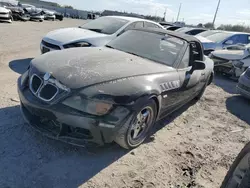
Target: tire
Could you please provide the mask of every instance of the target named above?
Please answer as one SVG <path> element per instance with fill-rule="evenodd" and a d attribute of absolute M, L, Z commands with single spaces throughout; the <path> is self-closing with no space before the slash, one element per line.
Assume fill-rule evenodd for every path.
<path fill-rule="evenodd" d="M 137 110 L 135 112 L 126 122 L 120 129 L 117 133 L 116 137 L 115 137 L 114 141 L 122 147 L 126 149 L 132 149 L 137 147 L 142 144 L 147 137 L 151 129 L 155 122 L 157 110 L 156 102 L 155 104 L 154 100 L 150 100 L 140 108 Z M 138 135 L 139 138 L 132 138 L 132 133 L 135 132 L 133 129 L 136 123 L 137 126 L 139 124 L 134 122 L 138 122 L 138 118 L 139 114 L 142 114 L 145 110 L 149 111 L 150 115 L 146 117 L 149 122 L 145 126 L 144 131 L 143 129 L 141 133 L 138 133 L 139 137 Z"/>
<path fill-rule="evenodd" d="M 223 182 L 221 186 L 221 188 L 249 188 L 250 186 L 250 141 L 241 151 L 235 160 L 227 173 L 226 177 L 225 177 Z M 237 178 L 237 183 L 233 180 L 236 180 L 233 178 Z"/>

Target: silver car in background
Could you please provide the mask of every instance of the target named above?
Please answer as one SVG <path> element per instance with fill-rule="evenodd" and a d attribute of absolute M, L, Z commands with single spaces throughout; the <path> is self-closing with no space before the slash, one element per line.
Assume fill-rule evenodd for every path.
<path fill-rule="evenodd" d="M 93 47 L 104 46 L 112 40 L 126 31 L 131 29 L 146 28 L 162 28 L 164 27 L 155 22 L 143 19 L 137 18 L 117 16 L 108 16 L 104 17 L 101 17 L 95 20 L 89 22 L 77 28 L 65 28 L 56 30 L 49 33 L 42 39 L 40 46 L 41 52 L 42 54 L 50 51 L 76 47 Z"/>
<path fill-rule="evenodd" d="M 248 33 L 235 32 L 231 32 L 221 31 L 223 32 L 218 32 L 214 34 L 210 35 L 206 37 L 198 36 L 196 36 L 202 43 L 203 44 L 204 52 L 205 55 L 209 55 L 212 51 L 219 50 L 223 49 L 229 46 L 237 44 L 246 44 L 250 43 L 250 34 Z"/>
<path fill-rule="evenodd" d="M 0 22 L 6 22 L 11 23 L 12 22 L 11 11 L 10 10 L 0 6 Z"/>
<path fill-rule="evenodd" d="M 238 93 L 247 98 L 250 99 L 250 67 L 240 76 L 238 86 L 237 84 L 237 89 Z"/>

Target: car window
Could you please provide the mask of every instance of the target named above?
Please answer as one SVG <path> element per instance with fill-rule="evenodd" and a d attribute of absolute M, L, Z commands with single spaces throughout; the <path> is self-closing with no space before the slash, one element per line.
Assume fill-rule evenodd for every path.
<path fill-rule="evenodd" d="M 189 67 L 190 65 L 190 48 L 189 45 L 184 55 L 180 65 L 179 67 L 180 69 Z"/>
<path fill-rule="evenodd" d="M 238 44 L 240 40 L 240 36 L 239 35 L 235 35 L 229 38 L 227 41 L 232 40 L 233 41 L 233 44 Z M 225 42 L 227 42 L 225 41 Z"/>
<path fill-rule="evenodd" d="M 239 44 L 237 43 L 242 44 L 248 44 L 249 42 L 249 35 L 239 35 L 238 40 L 239 41 L 235 44 Z"/>
<path fill-rule="evenodd" d="M 206 38 L 214 42 L 218 42 L 216 43 L 223 42 L 225 40 L 227 40 L 231 35 L 232 37 L 232 33 L 222 32 L 218 33 L 216 33 L 212 35 L 207 36 Z"/>
<path fill-rule="evenodd" d="M 145 22 L 144 21 L 145 25 L 144 27 L 149 28 L 161 28 L 159 26 L 153 23 L 149 22 Z"/>
<path fill-rule="evenodd" d="M 219 31 L 213 30 L 208 30 L 210 31 L 205 31 L 198 34 L 195 36 L 200 36 L 205 37 L 218 33 L 219 33 Z"/>
<path fill-rule="evenodd" d="M 109 43 L 107 46 L 112 48 L 132 54 L 137 56 L 151 60 L 157 62 L 171 66 L 173 66 L 180 53 L 185 46 L 186 42 L 180 39 L 169 35 L 154 33 L 143 31 L 130 30 L 126 32 Z"/>
<path fill-rule="evenodd" d="M 121 34 L 127 31 L 132 29 L 136 29 L 143 28 L 143 22 L 139 21 L 140 22 L 134 22 L 127 26 L 120 34 Z"/>
<path fill-rule="evenodd" d="M 202 51 L 200 44 L 196 42 L 192 42 L 190 46 L 191 50 L 190 60 L 190 64 L 191 66 L 193 62 L 197 60 L 199 61 L 203 61 L 203 55 L 201 51 Z"/>
<path fill-rule="evenodd" d="M 95 20 L 89 22 L 80 27 L 81 28 L 90 30 L 101 33 L 108 34 L 112 34 L 119 30 L 122 27 L 126 24 L 128 23 L 128 21 L 124 19 L 112 17 L 102 17 Z"/>

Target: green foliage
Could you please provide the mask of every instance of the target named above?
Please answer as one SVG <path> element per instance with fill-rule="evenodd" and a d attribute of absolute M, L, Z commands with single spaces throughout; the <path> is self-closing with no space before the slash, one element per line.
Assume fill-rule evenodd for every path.
<path fill-rule="evenodd" d="M 205 28 L 213 29 L 214 28 L 213 23 L 209 22 L 205 24 L 204 25 Z"/>
<path fill-rule="evenodd" d="M 73 7 L 69 5 L 65 5 L 64 8 L 73 9 L 75 9 Z"/>
<path fill-rule="evenodd" d="M 249 32 L 250 34 L 250 28 L 249 26 L 239 25 L 233 25 L 230 24 L 226 25 L 222 25 L 216 29 L 229 31 L 242 32 Z"/>

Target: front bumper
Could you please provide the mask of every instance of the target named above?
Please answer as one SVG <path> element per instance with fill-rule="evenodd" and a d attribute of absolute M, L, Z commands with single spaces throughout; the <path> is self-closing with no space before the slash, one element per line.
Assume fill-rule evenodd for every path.
<path fill-rule="evenodd" d="M 99 145 L 102 145 L 106 143 L 111 143 L 114 139 L 116 133 L 129 115 L 129 111 L 125 112 L 115 112 L 108 117 L 102 118 L 90 115 L 83 115 L 72 111 L 72 109 L 67 109 L 67 107 L 60 104 L 57 104 L 53 106 L 47 106 L 41 103 L 39 103 L 39 99 L 32 94 L 28 88 L 22 89 L 19 77 L 18 84 L 18 91 L 20 99 L 21 105 L 21 111 L 25 120 L 34 128 L 48 137 L 79 146 L 85 146 L 90 143 L 95 143 Z"/>
<path fill-rule="evenodd" d="M 237 92 L 243 96 L 249 99 L 250 99 L 250 92 L 244 89 L 237 85 Z"/>
<path fill-rule="evenodd" d="M 237 86 L 237 92 L 243 96 L 249 99 L 250 99 L 250 78 L 247 77 L 245 72 L 239 79 L 239 82 Z"/>
<path fill-rule="evenodd" d="M 12 22 L 10 14 L 0 14 L 0 21 L 7 22 Z"/>

